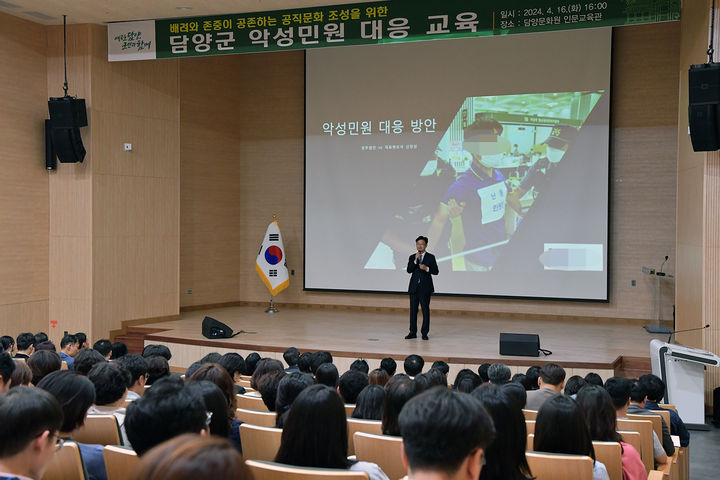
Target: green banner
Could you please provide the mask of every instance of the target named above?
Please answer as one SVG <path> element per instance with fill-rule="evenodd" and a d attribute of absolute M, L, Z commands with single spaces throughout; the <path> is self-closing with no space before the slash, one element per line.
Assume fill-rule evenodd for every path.
<path fill-rule="evenodd" d="M 373 44 L 536 32 L 614 26 L 680 20 L 681 0 L 614 0 L 577 2 L 572 0 L 393 0 L 386 1 L 259 12 L 118 23 L 110 24 L 108 29 L 109 61 L 151 58 L 171 58 L 301 49 L 350 45 Z"/>

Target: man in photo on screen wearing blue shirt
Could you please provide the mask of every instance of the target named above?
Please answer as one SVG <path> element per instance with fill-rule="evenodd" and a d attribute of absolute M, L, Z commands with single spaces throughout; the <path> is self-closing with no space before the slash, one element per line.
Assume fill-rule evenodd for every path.
<path fill-rule="evenodd" d="M 463 149 L 472 159 L 470 166 L 447 190 L 433 218 L 428 235 L 432 238 L 440 238 L 447 221 L 452 225 L 449 244 L 452 258 L 452 270 L 457 271 L 490 271 L 499 253 L 499 248 L 507 239 L 505 223 L 505 210 L 508 191 L 503 174 L 498 169 L 505 161 L 506 154 L 510 151 L 510 142 L 502 136 L 503 126 L 494 119 L 479 119 L 464 129 Z"/>

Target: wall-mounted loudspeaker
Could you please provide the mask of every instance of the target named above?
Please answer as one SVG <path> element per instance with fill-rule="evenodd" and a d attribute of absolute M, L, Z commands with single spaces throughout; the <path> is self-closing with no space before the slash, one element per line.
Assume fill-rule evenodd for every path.
<path fill-rule="evenodd" d="M 714 151 L 720 149 L 720 63 L 706 63 L 708 64 L 692 65 L 689 70 L 689 105 L 688 109 L 689 117 L 689 126 L 692 145 L 694 151 Z"/>
<path fill-rule="evenodd" d="M 75 163 L 82 162 L 86 154 L 79 128 L 88 125 L 85 100 L 67 96 L 56 98 L 50 98 L 48 102 L 50 117 L 50 137 L 52 141 L 52 149 L 61 163 Z M 46 157 L 46 166 L 50 163 Z"/>

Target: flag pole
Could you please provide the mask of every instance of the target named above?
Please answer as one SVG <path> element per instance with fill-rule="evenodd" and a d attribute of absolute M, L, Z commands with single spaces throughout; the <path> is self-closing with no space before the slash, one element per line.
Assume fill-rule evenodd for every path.
<path fill-rule="evenodd" d="M 274 305 L 274 298 L 275 297 L 271 296 L 270 304 L 268 308 L 265 311 L 265 313 L 273 314 L 274 313 L 278 313 L 279 311 Z"/>

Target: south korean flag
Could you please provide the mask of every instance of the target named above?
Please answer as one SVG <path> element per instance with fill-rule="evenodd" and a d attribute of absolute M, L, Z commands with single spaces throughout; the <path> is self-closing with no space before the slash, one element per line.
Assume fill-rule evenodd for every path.
<path fill-rule="evenodd" d="M 289 276 L 284 251 L 282 239 L 277 221 L 273 221 L 268 226 L 256 260 L 255 268 L 258 274 L 269 290 L 273 297 L 289 286 Z"/>

